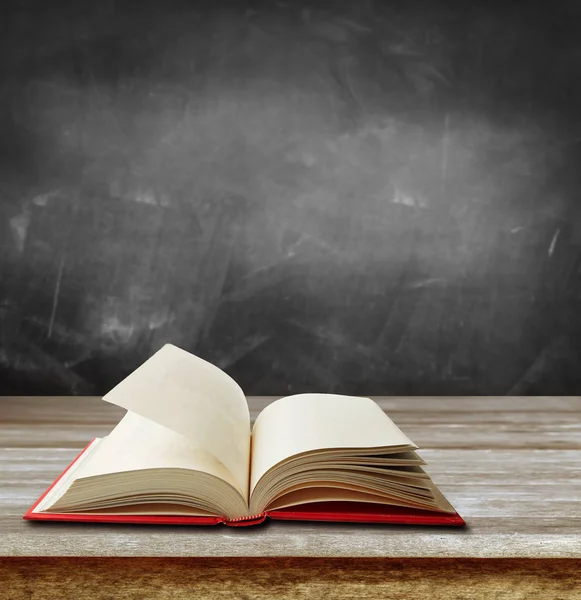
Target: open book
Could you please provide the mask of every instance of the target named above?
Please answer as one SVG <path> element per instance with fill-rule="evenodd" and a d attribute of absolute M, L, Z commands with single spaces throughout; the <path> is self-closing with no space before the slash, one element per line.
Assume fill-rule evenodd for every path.
<path fill-rule="evenodd" d="M 219 368 L 173 345 L 166 345 L 106 395 L 103 399 L 129 411 L 107 437 L 93 440 L 66 471 L 26 514 L 25 519 L 124 522 L 218 524 L 254 524 L 266 518 L 463 525 L 461 518 L 424 471 L 415 446 L 372 399 L 328 394 L 301 394 L 280 399 L 267 406 L 258 416 L 252 429 L 248 406 L 242 389 Z"/>

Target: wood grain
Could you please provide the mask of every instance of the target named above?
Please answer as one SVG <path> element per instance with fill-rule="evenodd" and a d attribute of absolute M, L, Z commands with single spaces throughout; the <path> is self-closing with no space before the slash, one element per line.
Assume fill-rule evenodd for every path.
<path fill-rule="evenodd" d="M 175 559 L 135 558 L 121 559 L 72 558 L 66 559 L 44 558 L 32 562 L 21 559 L 0 559 L 0 581 L 13 599 L 36 600 L 78 598 L 136 600 L 146 599 L 205 598 L 245 599 L 274 598 L 278 600 L 303 598 L 316 599 L 322 598 L 353 599 L 388 598 L 392 600 L 415 600 L 423 597 L 438 600 L 477 600 L 481 599 L 528 600 L 534 597 L 545 598 L 573 599 L 581 597 L 580 584 L 581 561 L 512 559 L 504 561 L 492 559 L 487 561 L 442 559 L 376 560 L 283 558 L 275 560 L 262 558 L 220 559 Z"/>
<path fill-rule="evenodd" d="M 123 412 L 96 398 L 0 398 L 0 558 L 0 580 L 15 598 L 42 598 L 40 590 L 52 589 L 56 598 L 78 589 L 95 597 L 143 598 L 148 597 L 177 598 L 194 589 L 198 598 L 212 597 L 218 588 L 226 597 L 320 597 L 329 581 L 334 584 L 334 597 L 364 597 L 417 598 L 431 590 L 432 598 L 527 598 L 536 593 L 562 598 L 580 598 L 581 540 L 580 398 L 375 398 L 382 407 L 421 448 L 430 473 L 469 524 L 466 530 L 388 526 L 273 522 L 251 529 L 28 523 L 20 519 L 24 512 L 91 437 L 108 434 Z M 249 398 L 253 417 L 274 398 Z M 127 582 L 116 591 L 114 581 Z"/>

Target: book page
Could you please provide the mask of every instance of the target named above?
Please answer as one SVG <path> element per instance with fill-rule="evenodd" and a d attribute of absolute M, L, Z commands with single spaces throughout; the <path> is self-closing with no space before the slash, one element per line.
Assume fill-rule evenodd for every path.
<path fill-rule="evenodd" d="M 93 454 L 76 473 L 75 479 L 115 473 L 148 469 L 161 469 L 180 468 L 204 472 L 224 480 L 237 488 L 237 482 L 227 468 L 212 454 L 183 435 L 132 412 L 128 412 L 108 436 L 102 439 L 98 447 Z"/>
<path fill-rule="evenodd" d="M 80 458 L 37 507 L 38 512 L 48 508 L 65 493 L 73 481 L 98 476 L 151 469 L 185 469 L 203 472 L 225 481 L 237 489 L 237 484 L 226 467 L 211 454 L 198 447 L 184 436 L 132 412 L 128 412 L 107 437 L 94 440 Z M 182 505 L 177 511 L 185 510 Z"/>
<path fill-rule="evenodd" d="M 240 493 L 247 499 L 250 455 L 250 420 L 248 406 L 244 395 L 237 383 L 217 367 L 175 346 L 167 344 L 102 398 L 135 413 L 184 436 L 197 447 L 215 458 L 230 472 Z"/>
<path fill-rule="evenodd" d="M 281 461 L 299 453 L 317 450 L 344 448 L 403 447 L 417 447 L 399 429 L 375 402 L 367 398 L 328 394 L 301 394 L 280 399 L 265 408 L 258 417 L 253 428 L 252 441 L 251 492 L 262 476 L 272 467 Z"/>

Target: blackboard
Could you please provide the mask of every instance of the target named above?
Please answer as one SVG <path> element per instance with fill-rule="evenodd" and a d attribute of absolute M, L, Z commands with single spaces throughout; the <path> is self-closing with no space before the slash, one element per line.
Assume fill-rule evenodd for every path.
<path fill-rule="evenodd" d="M 167 341 L 224 367 L 249 394 L 286 394 L 309 391 L 361 394 L 581 394 L 581 114 L 579 10 L 576 2 L 555 2 L 542 8 L 525 3 L 281 2 L 144 3 L 133 9 L 120 2 L 43 4 L 32 1 L 2 3 L 0 45 L 0 394 L 103 394 Z"/>

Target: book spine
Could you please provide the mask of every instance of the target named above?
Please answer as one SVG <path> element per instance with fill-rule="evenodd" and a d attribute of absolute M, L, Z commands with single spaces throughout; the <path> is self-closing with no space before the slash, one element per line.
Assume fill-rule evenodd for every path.
<path fill-rule="evenodd" d="M 241 517 L 233 519 L 223 519 L 222 522 L 224 524 L 231 527 L 241 527 L 246 526 L 257 525 L 265 521 L 266 517 L 267 517 L 266 513 L 261 513 L 261 514 L 249 516 Z"/>

